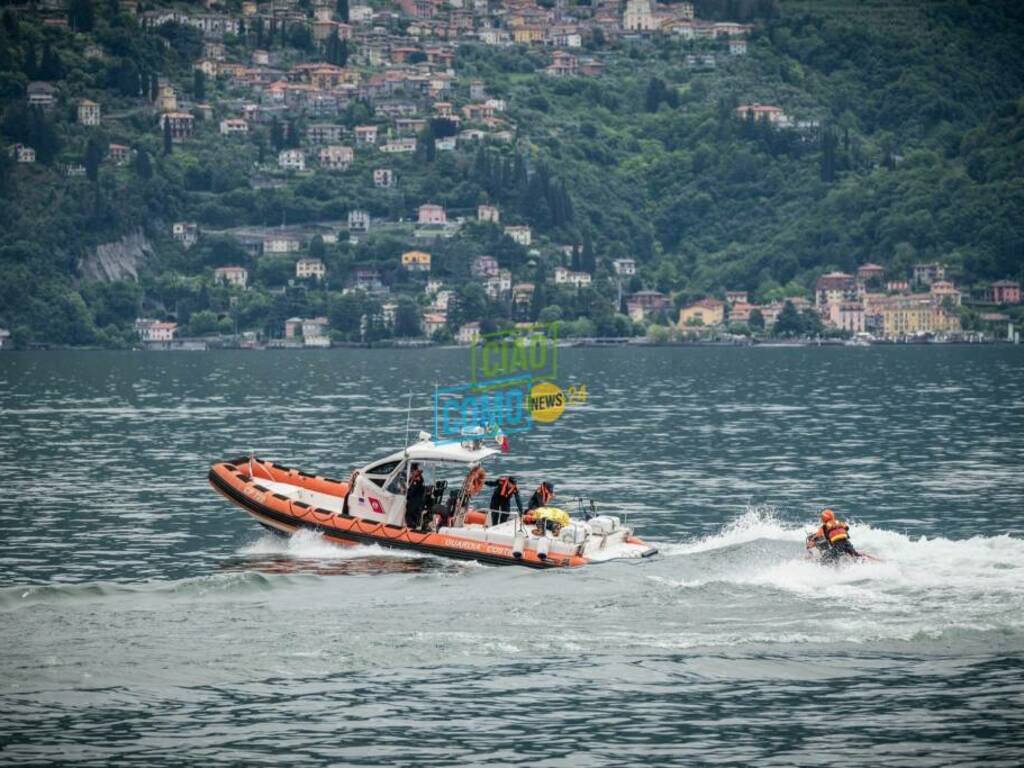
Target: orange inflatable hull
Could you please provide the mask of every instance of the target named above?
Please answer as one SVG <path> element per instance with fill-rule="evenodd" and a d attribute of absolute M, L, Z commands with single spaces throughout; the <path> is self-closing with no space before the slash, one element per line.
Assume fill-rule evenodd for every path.
<path fill-rule="evenodd" d="M 311 529 L 340 544 L 372 544 L 500 565 L 518 565 L 538 568 L 573 567 L 587 564 L 587 559 L 578 555 L 567 556 L 552 552 L 545 560 L 539 559 L 534 551 L 526 550 L 520 558 L 515 557 L 510 546 L 460 537 L 453 531 L 439 533 L 422 531 L 364 520 L 306 504 L 275 493 L 259 483 L 261 479 L 288 484 L 343 499 L 348 492 L 348 483 L 255 459 L 241 458 L 236 460 L 213 464 L 208 475 L 211 486 L 232 503 L 242 508 L 262 524 L 285 533 L 293 533 L 300 529 Z M 470 511 L 467 515 L 467 522 L 473 522 L 484 515 Z"/>

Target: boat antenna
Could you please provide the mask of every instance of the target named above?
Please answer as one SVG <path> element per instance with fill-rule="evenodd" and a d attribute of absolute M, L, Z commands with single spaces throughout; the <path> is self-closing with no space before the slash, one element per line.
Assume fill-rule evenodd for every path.
<path fill-rule="evenodd" d="M 409 435 L 411 415 L 411 402 L 413 395 L 411 391 L 408 393 L 407 414 L 407 419 L 405 441 L 405 448 L 407 449 L 409 446 Z"/>

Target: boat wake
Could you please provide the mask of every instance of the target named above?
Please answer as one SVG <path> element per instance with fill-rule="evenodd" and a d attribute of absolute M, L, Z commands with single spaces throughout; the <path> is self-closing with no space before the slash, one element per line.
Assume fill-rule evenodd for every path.
<path fill-rule="evenodd" d="M 237 550 L 239 555 L 220 564 L 223 571 L 257 571 L 265 573 L 301 573 L 325 576 L 438 572 L 449 570 L 462 570 L 468 566 L 465 562 L 453 563 L 429 554 L 384 548 L 378 545 L 345 545 L 332 543 L 313 530 L 301 529 L 288 537 L 269 533 Z"/>
<path fill-rule="evenodd" d="M 898 627 L 933 636 L 952 629 L 1024 631 L 1024 541 L 1005 535 L 959 539 L 915 537 L 851 520 L 854 545 L 880 559 L 850 562 L 834 568 L 821 566 L 806 556 L 803 543 L 809 528 L 781 521 L 773 509 L 750 509 L 717 533 L 686 542 L 659 545 L 664 556 L 657 573 L 647 577 L 664 589 L 719 593 L 741 587 L 765 605 L 822 606 L 821 615 L 834 625 L 859 626 L 858 638 L 879 636 L 869 630 L 872 626 L 885 637 Z"/>

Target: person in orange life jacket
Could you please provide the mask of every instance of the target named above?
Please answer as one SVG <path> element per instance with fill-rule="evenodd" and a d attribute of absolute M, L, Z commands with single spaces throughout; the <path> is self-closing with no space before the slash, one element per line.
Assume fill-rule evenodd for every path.
<path fill-rule="evenodd" d="M 503 476 L 493 481 L 486 481 L 485 485 L 495 488 L 490 501 L 490 509 L 505 513 L 501 515 L 495 515 L 496 524 L 508 521 L 511 503 L 514 499 L 520 516 L 524 510 L 515 477 L 511 476 Z"/>
<path fill-rule="evenodd" d="M 816 548 L 821 552 L 823 560 L 834 562 L 844 555 L 855 557 L 861 557 L 860 553 L 855 549 L 849 539 L 849 525 L 844 521 L 836 518 L 833 510 L 827 508 L 821 512 L 821 527 L 807 538 L 807 549 Z"/>
<path fill-rule="evenodd" d="M 547 506 L 553 498 L 555 494 L 554 484 L 548 481 L 543 481 L 537 488 L 530 498 L 527 505 L 527 511 Z"/>

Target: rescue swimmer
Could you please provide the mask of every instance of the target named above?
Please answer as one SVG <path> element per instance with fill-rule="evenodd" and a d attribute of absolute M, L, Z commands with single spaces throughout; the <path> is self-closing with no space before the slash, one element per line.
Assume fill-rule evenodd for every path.
<path fill-rule="evenodd" d="M 807 537 L 805 546 L 808 550 L 817 552 L 822 563 L 835 564 L 848 557 L 858 559 L 867 556 L 855 550 L 849 537 L 849 524 L 844 520 L 837 518 L 832 508 L 824 508 L 820 514 L 821 526 Z"/>

